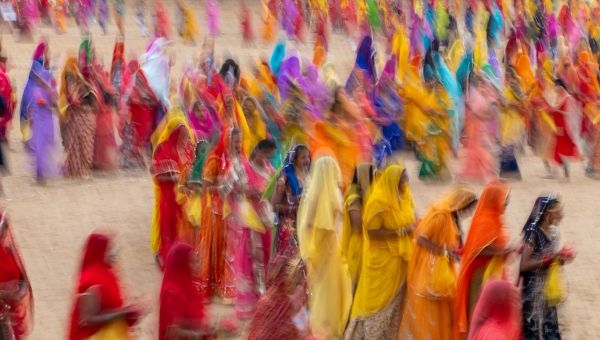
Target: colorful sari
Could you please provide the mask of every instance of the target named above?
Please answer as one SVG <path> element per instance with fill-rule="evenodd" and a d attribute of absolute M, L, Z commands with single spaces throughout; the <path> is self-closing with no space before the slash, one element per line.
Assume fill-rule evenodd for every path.
<path fill-rule="evenodd" d="M 475 308 L 468 338 L 470 340 L 488 340 L 486 339 L 508 340 L 521 339 L 522 335 L 519 304 L 520 296 L 518 289 L 514 285 L 507 281 L 499 280 L 495 280 L 487 283 L 482 290 L 481 296 Z"/>
<path fill-rule="evenodd" d="M 174 326 L 184 327 L 188 329 L 201 330 L 206 328 L 205 301 L 202 295 L 194 281 L 194 277 L 190 266 L 193 256 L 195 256 L 193 246 L 181 243 L 173 245 L 166 260 L 164 275 L 161 288 L 160 297 L 159 340 L 173 339 L 169 334 L 169 327 Z"/>
<path fill-rule="evenodd" d="M 155 191 L 155 208 L 152 229 L 152 249 L 158 253 L 161 259 L 165 261 L 171 246 L 185 234 L 187 225 L 183 207 L 185 199 L 179 192 L 179 184 L 187 180 L 188 167 L 194 157 L 194 143 L 195 139 L 183 118 L 176 116 L 169 120 L 167 124 L 160 134 L 153 152 L 151 171 L 156 186 Z"/>
<path fill-rule="evenodd" d="M 93 84 L 88 81 L 84 76 L 75 58 L 69 58 L 67 61 L 63 70 L 60 97 L 60 108 L 63 115 L 63 142 L 65 146 L 67 156 L 65 161 L 64 172 L 66 177 L 90 177 L 94 159 L 94 143 L 96 124 L 96 119 L 95 114 L 98 108 L 98 95 Z"/>
<path fill-rule="evenodd" d="M 23 293 L 19 299 L 4 300 L 0 300 L 3 307 L 1 311 L 0 331 L 2 331 L 5 318 L 7 318 L 12 328 L 12 332 L 16 340 L 21 339 L 29 334 L 32 326 L 33 316 L 33 295 L 31 286 L 18 248 L 15 241 L 8 221 L 6 218 L 6 212 L 3 212 L 0 218 L 0 263 L 2 263 L 0 270 L 0 285 L 4 291 L 13 287 L 17 289 L 16 294 L 20 294 L 20 290 L 25 289 L 25 293 Z"/>
<path fill-rule="evenodd" d="M 481 288 L 484 283 L 484 275 L 493 259 L 504 262 L 504 255 L 493 256 L 482 254 L 485 249 L 491 249 L 502 252 L 506 248 L 508 241 L 504 231 L 503 215 L 509 190 L 505 184 L 494 183 L 486 186 L 479 200 L 463 250 L 460 272 L 458 278 L 455 308 L 455 320 L 454 335 L 455 339 L 460 339 L 468 333 L 468 327 L 474 307 L 479 297 Z"/>
<path fill-rule="evenodd" d="M 113 267 L 106 262 L 107 253 L 109 249 L 110 239 L 106 235 L 93 233 L 89 237 L 85 249 L 79 276 L 76 287 L 76 296 L 73 305 L 70 320 L 70 324 L 68 336 L 68 340 L 82 340 L 87 339 L 102 331 L 103 328 L 109 326 L 110 323 L 98 325 L 83 325 L 80 319 L 81 312 L 80 301 L 80 296 L 87 293 L 91 288 L 96 291 L 100 313 L 123 308 L 124 304 L 121 292 L 119 280 Z"/>
<path fill-rule="evenodd" d="M 148 154 L 150 137 L 156 127 L 158 112 L 160 108 L 160 102 L 153 92 L 142 70 L 138 69 L 134 76 L 131 93 L 128 100 L 130 118 L 130 123 L 132 131 L 132 154 L 139 159 L 142 164 L 144 156 Z"/>
<path fill-rule="evenodd" d="M 310 325 L 312 333 L 321 339 L 342 338 L 352 303 L 352 287 L 347 265 L 342 255 L 342 251 L 339 241 L 341 220 L 343 208 L 342 203 L 342 195 L 339 187 L 342 181 L 340 169 L 334 158 L 326 156 L 319 158 L 311 169 L 311 180 L 301 201 L 298 213 L 298 233 L 300 254 L 307 266 L 309 294 Z"/>
<path fill-rule="evenodd" d="M 457 262 L 454 258 L 440 252 L 436 252 L 417 241 L 413 255 L 409 263 L 407 283 L 406 303 L 397 339 L 412 339 L 416 340 L 439 339 L 455 339 L 453 334 L 454 320 L 454 299 L 456 291 L 456 274 Z M 432 207 L 420 222 L 416 232 L 417 239 L 421 238 L 432 244 L 438 249 L 456 250 L 461 246 L 460 229 L 455 212 L 465 208 L 476 200 L 476 196 L 472 191 L 464 189 L 457 189 L 441 202 Z M 445 282 L 443 286 L 438 284 L 444 274 L 449 282 Z"/>
<path fill-rule="evenodd" d="M 98 110 L 96 113 L 96 127 L 94 145 L 94 168 L 103 171 L 115 171 L 118 167 L 118 154 L 114 128 L 114 104 L 117 99 L 117 91 L 113 86 L 107 72 L 103 69 L 100 64 L 94 65 L 95 72 L 94 83 L 99 97 L 98 104 Z"/>
<path fill-rule="evenodd" d="M 413 241 L 411 227 L 415 220 L 414 205 L 410 189 L 407 184 L 400 193 L 398 187 L 405 170 L 404 166 L 392 165 L 387 168 L 375 184 L 365 206 L 363 214 L 363 234 L 364 240 L 362 266 L 361 272 L 352 308 L 350 323 L 345 334 L 345 339 L 391 339 L 395 337 L 398 331 L 405 292 L 405 286 L 409 261 L 413 250 Z M 369 232 L 379 230 L 394 231 L 398 236 L 388 236 L 384 239 L 370 237 Z"/>
<path fill-rule="evenodd" d="M 13 118 L 13 114 L 16 107 L 16 99 L 14 96 L 13 88 L 10 79 L 9 79 L 5 61 L 0 60 L 0 96 L 2 99 L 2 105 L 0 105 L 0 142 L 8 143 L 8 130 Z"/>
<path fill-rule="evenodd" d="M 201 201 L 201 219 L 197 249 L 202 262 L 200 277 L 200 289 L 208 300 L 215 294 L 220 297 L 229 298 L 235 297 L 234 272 L 231 261 L 226 261 L 226 252 L 227 246 L 226 229 L 224 221 L 223 199 L 217 188 L 222 182 L 229 164 L 229 158 L 230 132 L 226 130 L 221 133 L 218 143 L 208 156 L 203 167 L 203 189 Z"/>
<path fill-rule="evenodd" d="M 271 233 L 272 222 L 270 218 L 270 211 L 266 201 L 262 201 L 260 197 L 267 185 L 270 177 L 275 171 L 269 166 L 264 174 L 247 160 L 244 155 L 239 155 L 232 160 L 222 183 L 224 188 L 222 193 L 226 200 L 226 208 L 227 212 L 224 216 L 227 230 L 227 253 L 232 255 L 236 278 L 236 289 L 235 306 L 236 314 L 239 319 L 248 319 L 252 316 L 256 303 L 261 295 L 265 290 L 265 284 L 267 269 L 270 257 Z M 249 195 L 243 192 L 247 188 L 255 191 L 256 195 Z"/>
<path fill-rule="evenodd" d="M 44 52 L 38 52 L 39 57 L 34 59 L 32 65 L 28 81 L 25 88 L 21 102 L 21 112 L 20 114 L 22 123 L 31 124 L 31 135 L 27 145 L 33 157 L 35 165 L 35 173 L 37 178 L 41 179 L 53 176 L 58 173 L 58 168 L 52 154 L 54 150 L 55 144 L 53 110 L 56 105 L 57 94 L 52 74 L 44 67 L 44 61 L 42 56 Z M 45 43 L 40 45 L 45 49 Z"/>
<path fill-rule="evenodd" d="M 354 179 L 346 195 L 344 202 L 343 218 L 341 243 L 342 253 L 348 263 L 350 276 L 352 281 L 352 289 L 355 290 L 360 276 L 363 252 L 363 239 L 362 224 L 360 230 L 356 230 L 352 225 L 351 218 L 351 214 L 359 213 L 362 217 L 363 205 L 367 201 L 369 196 L 374 174 L 374 166 L 369 163 L 363 163 L 358 165 L 355 172 Z"/>

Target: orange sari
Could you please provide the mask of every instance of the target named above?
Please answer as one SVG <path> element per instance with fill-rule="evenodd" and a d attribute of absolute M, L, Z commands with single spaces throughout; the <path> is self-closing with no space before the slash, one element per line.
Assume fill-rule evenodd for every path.
<path fill-rule="evenodd" d="M 473 307 L 477 301 L 483 281 L 483 274 L 493 257 L 481 254 L 483 250 L 490 247 L 496 249 L 505 249 L 508 241 L 504 231 L 504 223 L 502 218 L 509 189 L 507 185 L 500 183 L 493 183 L 486 186 L 481 196 L 472 220 L 471 226 L 464 246 L 461 267 L 458 280 L 455 309 L 455 315 L 456 319 L 454 331 L 454 339 L 462 339 L 467 335 L 470 316 Z"/>
<path fill-rule="evenodd" d="M 434 252 L 417 241 L 413 255 L 409 261 L 406 298 L 406 303 L 397 339 L 412 339 L 416 340 L 439 339 L 455 340 L 453 331 L 454 323 L 454 298 L 456 290 L 456 262 L 452 257 Z M 452 213 L 464 208 L 476 201 L 476 196 L 472 191 L 460 188 L 456 190 L 440 203 L 433 206 L 421 221 L 415 232 L 416 239 L 422 238 L 440 248 L 455 249 L 459 247 L 460 241 L 460 229 Z M 441 276 L 448 280 L 443 285 L 439 284 Z"/>

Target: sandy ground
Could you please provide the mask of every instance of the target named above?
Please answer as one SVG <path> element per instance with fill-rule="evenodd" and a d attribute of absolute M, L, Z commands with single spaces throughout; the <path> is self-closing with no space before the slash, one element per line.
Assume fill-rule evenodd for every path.
<path fill-rule="evenodd" d="M 8 154 L 12 175 L 4 179 L 7 198 L 0 203 L 8 209 L 15 233 L 34 288 L 35 298 L 35 329 L 30 339 L 64 339 L 73 296 L 74 285 L 84 240 L 89 233 L 98 229 L 110 229 L 116 232 L 123 285 L 129 298 L 143 297 L 149 301 L 150 312 L 137 329 L 138 339 L 155 339 L 157 335 L 157 320 L 158 298 L 161 276 L 155 265 L 149 246 L 150 227 L 153 203 L 152 183 L 147 172 L 123 172 L 109 176 L 98 176 L 88 181 L 53 180 L 45 187 L 35 186 L 30 167 L 30 161 L 19 139 L 18 125 L 11 130 L 11 150 Z M 562 224 L 562 235 L 564 242 L 572 243 L 578 251 L 578 258 L 565 271 L 569 286 L 569 298 L 559 311 L 565 339 L 600 339 L 600 315 L 593 310 L 598 304 L 596 295 L 600 290 L 596 285 L 600 280 L 600 272 L 594 264 L 593 253 L 599 239 L 596 234 L 600 229 L 600 204 L 597 200 L 600 183 L 584 178 L 582 164 L 575 164 L 572 170 L 574 176 L 569 184 L 540 178 L 544 172 L 540 160 L 526 155 L 520 158 L 524 182 L 512 184 L 512 194 L 506 217 L 514 243 L 518 241 L 521 228 L 528 215 L 535 197 L 542 192 L 556 191 L 562 194 L 566 203 L 566 216 Z M 234 5 L 237 1 L 228 0 L 223 3 L 221 22 L 222 35 L 216 41 L 217 58 L 234 55 L 244 65 L 248 65 L 259 56 L 269 56 L 272 47 L 259 45 L 247 48 L 241 43 L 238 13 Z M 5 29 L 2 38 L 4 48 L 10 59 L 10 76 L 16 84 L 19 97 L 26 79 L 35 42 L 17 42 Z M 76 52 L 80 39 L 79 30 L 71 23 L 68 34 L 58 35 L 50 28 L 42 28 L 36 34 L 36 39 L 43 34 L 49 37 L 54 65 L 61 67 L 67 52 Z M 447 185 L 426 185 L 413 178 L 412 187 L 418 211 L 422 213 L 430 203 L 439 198 L 447 189 Z M 354 53 L 345 38 L 336 36 L 331 43 L 331 59 L 339 70 L 347 70 L 351 67 Z M 128 8 L 126 54 L 142 54 L 149 39 L 141 35 L 132 18 L 133 10 Z M 97 26 L 93 28 L 94 41 L 99 57 L 110 64 L 116 28 L 111 25 L 108 35 L 102 35 Z M 178 39 L 170 51 L 176 58 L 175 75 L 179 75 L 182 65 L 188 57 L 199 52 L 199 46 L 186 46 Z M 204 35 L 206 30 L 202 3 L 195 8 Z M 410 156 L 405 161 L 416 179 L 416 164 Z M 298 49 L 312 57 L 311 46 L 303 46 Z M 255 31 L 260 19 L 255 15 L 254 21 Z M 217 307 L 223 313 L 230 309 Z"/>

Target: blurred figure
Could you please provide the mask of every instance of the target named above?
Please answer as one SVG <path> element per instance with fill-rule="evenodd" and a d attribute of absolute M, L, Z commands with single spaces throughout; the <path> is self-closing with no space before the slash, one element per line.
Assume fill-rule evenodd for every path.
<path fill-rule="evenodd" d="M 277 232 L 275 238 L 275 254 L 283 254 L 294 255 L 298 253 L 298 248 L 296 228 L 296 221 L 297 213 L 300 201 L 308 176 L 311 164 L 311 156 L 307 145 L 299 144 L 291 148 L 287 155 L 282 169 L 277 181 L 273 195 L 271 199 L 271 204 L 276 214 L 276 220 Z"/>
<path fill-rule="evenodd" d="M 556 305 L 552 305 L 545 299 L 544 288 L 548 275 L 549 267 L 557 261 L 561 266 L 575 257 L 572 252 L 567 246 L 559 250 L 558 226 L 563 217 L 563 205 L 559 198 L 555 195 L 537 197 L 531 213 L 524 227 L 523 232 L 524 247 L 520 265 L 520 274 L 523 281 L 522 294 L 522 306 L 523 334 L 525 340 L 546 339 L 561 339 Z"/>
<path fill-rule="evenodd" d="M 404 299 L 404 286 L 406 282 L 408 265 L 413 249 L 412 229 L 415 218 L 414 204 L 408 182 L 407 170 L 401 165 L 390 165 L 383 173 L 374 186 L 365 206 L 363 214 L 363 231 L 364 239 L 362 268 L 352 308 L 351 319 L 345 334 L 345 339 L 393 339 L 398 331 Z"/>
<path fill-rule="evenodd" d="M 209 36 L 213 39 L 220 34 L 219 25 L 219 21 L 220 11 L 218 2 L 215 0 L 206 0 L 206 11 L 208 30 Z"/>
<path fill-rule="evenodd" d="M 16 107 L 16 99 L 11 82 L 8 76 L 7 63 L 7 58 L 2 49 L 1 41 L 0 44 L 0 173 L 5 173 L 9 172 L 6 155 L 6 151 L 5 149 L 8 144 L 8 133 L 13 117 L 14 111 Z M 0 181 L 0 195 L 4 194 L 2 186 Z"/>
<path fill-rule="evenodd" d="M 371 191 L 371 187 L 375 179 L 375 165 L 368 163 L 362 163 L 357 166 L 355 170 L 353 180 L 346 194 L 344 202 L 342 233 L 341 240 L 342 253 L 348 263 L 350 276 L 352 281 L 352 290 L 355 291 L 360 275 L 363 253 L 363 241 L 362 218 L 363 209 Z"/>
<path fill-rule="evenodd" d="M 240 20 L 242 32 L 242 35 L 244 43 L 249 45 L 253 43 L 254 39 L 254 35 L 252 27 L 251 14 L 250 10 L 245 0 L 242 0 L 241 7 L 240 5 L 241 11 Z"/>
<path fill-rule="evenodd" d="M 42 42 L 37 47 L 33 57 L 33 61 L 28 81 L 25 87 L 21 103 L 21 122 L 30 126 L 31 130 L 31 135 L 27 145 L 34 158 L 36 180 L 38 184 L 44 184 L 46 179 L 57 174 L 58 168 L 55 162 L 53 153 L 55 145 L 54 126 L 54 111 L 57 105 L 58 96 L 53 76 L 49 70 L 50 62 L 48 57 L 49 53 L 46 43 Z"/>
<path fill-rule="evenodd" d="M 135 14 L 136 22 L 143 36 L 147 36 L 148 34 L 148 29 L 146 25 L 146 0 L 136 0 L 135 5 Z"/>
<path fill-rule="evenodd" d="M 175 115 L 173 118 L 169 119 L 164 129 L 156 133 L 158 137 L 154 147 L 152 158 L 152 165 L 150 169 L 155 185 L 155 200 L 154 215 L 152 225 L 152 248 L 155 252 L 157 261 L 162 269 L 172 245 L 185 234 L 187 225 L 182 203 L 185 199 L 181 190 L 187 180 L 194 155 L 195 137 L 183 117 Z"/>
<path fill-rule="evenodd" d="M 340 170 L 335 159 L 327 155 L 318 159 L 311 169 L 310 181 L 299 207 L 297 224 L 300 254 L 307 267 L 308 288 L 311 293 L 309 299 L 310 329 L 317 338 L 324 339 L 339 338 L 343 336 L 344 331 L 352 304 L 352 287 L 347 265 L 343 259 L 341 247 L 339 241 L 340 237 L 339 232 L 342 220 L 343 204 L 341 189 L 342 178 Z"/>
<path fill-rule="evenodd" d="M 154 0 L 155 11 L 154 18 L 154 38 L 161 38 L 170 39 L 171 35 L 171 21 L 169 20 L 168 13 L 166 9 L 160 0 Z"/>
<path fill-rule="evenodd" d="M 454 322 L 454 299 L 456 292 L 456 271 L 458 263 L 458 251 L 462 245 L 460 220 L 469 217 L 477 202 L 477 196 L 471 190 L 464 188 L 457 188 L 442 201 L 434 205 L 420 221 L 415 235 L 416 241 L 414 253 L 410 260 L 408 270 L 406 303 L 397 339 L 412 339 L 416 340 L 439 339 L 455 339 L 453 334 Z"/>
<path fill-rule="evenodd" d="M 233 263 L 236 279 L 236 289 L 235 304 L 236 316 L 240 319 L 249 319 L 253 313 L 256 302 L 265 290 L 265 283 L 270 254 L 272 220 L 270 218 L 270 209 L 261 198 L 270 178 L 274 172 L 268 161 L 275 148 L 275 144 L 265 139 L 255 148 L 249 161 L 242 152 L 241 141 L 239 137 L 231 140 L 230 153 L 230 164 L 222 181 L 221 192 L 225 200 L 228 213 L 224 215 L 226 225 L 228 249 L 226 253 L 233 258 Z"/>
<path fill-rule="evenodd" d="M 19 249 L 12 234 L 11 228 L 4 210 L 0 216 L 0 301 L 2 308 L 0 308 L 0 334 L 6 339 L 15 339 L 17 340 L 25 338 L 31 330 L 33 321 L 33 297 L 32 290 Z"/>
<path fill-rule="evenodd" d="M 508 237 L 505 232 L 503 214 L 508 203 L 509 189 L 506 184 L 498 183 L 493 183 L 486 186 L 478 202 L 463 249 L 461 259 L 461 267 L 458 277 L 455 310 L 454 339 L 460 339 L 468 334 L 468 326 L 472 319 L 473 310 L 481 292 L 481 288 L 488 279 L 502 278 L 505 256 L 512 251 L 508 246 Z"/>
<path fill-rule="evenodd" d="M 132 305 L 126 306 L 122 295 L 119 279 L 115 270 L 115 258 L 113 245 L 110 238 L 104 234 L 94 233 L 87 238 L 76 288 L 76 294 L 71 313 L 68 340 L 80 340 L 87 339 L 95 335 L 100 336 L 109 334 L 116 335 L 125 339 L 131 337 L 130 328 L 138 322 L 142 316 L 142 311 L 139 306 Z"/>
<path fill-rule="evenodd" d="M 224 199 L 220 191 L 232 159 L 231 151 L 235 144 L 237 148 L 241 147 L 241 132 L 237 129 L 230 128 L 222 130 L 219 140 L 207 157 L 203 167 L 202 186 L 201 220 L 200 225 L 198 250 L 202 263 L 200 277 L 200 289 L 207 300 L 215 295 L 221 298 L 231 300 L 235 295 L 234 271 L 232 265 L 233 256 L 226 256 L 228 241 L 235 242 L 234 238 L 229 241 L 224 219 Z"/>
<path fill-rule="evenodd" d="M 209 339 L 209 332 L 205 307 L 206 302 L 194 281 L 194 273 L 199 272 L 200 260 L 191 246 L 183 243 L 176 243 L 170 250 L 166 260 L 160 295 L 159 336 L 159 340 L 166 340 L 187 338 L 202 339 Z"/>
<path fill-rule="evenodd" d="M 520 295 L 517 287 L 507 281 L 501 280 L 494 280 L 487 283 L 482 290 L 481 296 L 475 308 L 468 338 L 470 340 L 513 340 L 522 338 L 522 332 L 520 319 Z"/>
<path fill-rule="evenodd" d="M 63 70 L 61 88 L 61 105 L 64 123 L 63 141 L 67 155 L 64 170 L 65 176 L 86 178 L 90 177 L 94 159 L 94 142 L 96 127 L 96 113 L 98 109 L 99 101 L 98 94 L 92 81 L 94 72 L 92 64 L 91 42 L 85 38 L 80 47 L 78 59 L 68 58 Z"/>
<path fill-rule="evenodd" d="M 258 302 L 248 329 L 248 340 L 276 339 L 306 339 L 310 333 L 308 325 L 308 292 L 306 282 L 306 268 L 299 256 L 278 255 L 270 265 L 267 284 L 268 289 Z"/>
<path fill-rule="evenodd" d="M 193 10 L 189 4 L 184 0 L 178 0 L 177 4 L 180 15 L 180 20 L 182 20 L 178 23 L 179 31 L 179 35 L 183 38 L 185 42 L 191 44 L 195 43 L 195 38 L 200 34 L 199 29 L 197 23 L 195 19 Z"/>

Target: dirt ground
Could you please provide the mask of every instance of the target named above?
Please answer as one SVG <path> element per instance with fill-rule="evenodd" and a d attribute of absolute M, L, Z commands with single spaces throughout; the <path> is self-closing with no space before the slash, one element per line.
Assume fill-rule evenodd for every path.
<path fill-rule="evenodd" d="M 146 171 L 122 172 L 108 176 L 99 175 L 88 181 L 53 180 L 45 187 L 36 186 L 32 175 L 29 158 L 20 141 L 18 117 L 11 132 L 9 158 L 12 174 L 3 180 L 7 197 L 0 203 L 8 209 L 14 231 L 32 282 L 35 296 L 35 327 L 30 339 L 39 340 L 65 338 L 73 295 L 75 275 L 79 265 L 83 243 L 89 233 L 98 229 L 109 229 L 116 232 L 120 263 L 119 268 L 128 300 L 140 297 L 149 302 L 150 312 L 137 329 L 138 339 L 153 339 L 157 338 L 158 298 L 161 276 L 155 265 L 150 248 L 150 227 L 153 204 L 152 182 Z M 512 185 L 511 201 L 506 216 L 506 221 L 514 242 L 518 242 L 521 229 L 538 194 L 551 191 L 562 193 L 565 203 L 565 218 L 562 224 L 562 237 L 564 242 L 573 244 L 579 253 L 576 261 L 564 269 L 569 287 L 569 299 L 560 309 L 560 318 L 565 339 L 600 339 L 600 315 L 594 311 L 599 303 L 598 299 L 600 275 L 593 253 L 599 239 L 597 233 L 600 229 L 600 204 L 597 200 L 600 184 L 584 177 L 582 164 L 573 164 L 571 183 L 562 183 L 541 178 L 544 170 L 540 161 L 529 154 L 520 157 L 524 181 Z M 77 52 L 81 34 L 72 22 L 67 34 L 57 35 L 52 28 L 39 28 L 33 42 L 20 42 L 3 27 L 2 42 L 9 59 L 10 76 L 16 84 L 19 98 L 27 77 L 33 51 L 40 36 L 44 35 L 49 38 L 53 61 L 58 73 L 67 53 Z M 259 57 L 268 57 L 272 47 L 260 44 L 250 47 L 242 47 L 237 0 L 228 0 L 222 3 L 221 27 L 222 33 L 216 42 L 217 61 L 226 56 L 233 56 L 244 65 L 250 65 Z M 423 214 L 429 204 L 437 199 L 448 189 L 448 185 L 427 185 L 416 180 L 416 162 L 408 157 L 406 161 L 413 179 L 411 183 L 418 211 Z M 336 36 L 332 38 L 330 59 L 339 71 L 346 71 L 351 67 L 354 53 L 346 38 Z M 142 36 L 133 19 L 133 9 L 127 8 L 126 55 L 139 55 L 145 51 L 149 38 Z M 103 35 L 97 26 L 93 28 L 93 38 L 99 57 L 110 66 L 116 29 L 112 24 L 107 35 Z M 184 45 L 178 37 L 169 52 L 177 59 L 172 75 L 178 76 L 185 61 L 191 56 L 199 53 L 200 47 Z M 204 2 L 195 5 L 195 11 L 204 37 L 206 32 Z M 298 47 L 305 56 L 312 57 L 312 45 Z M 257 34 L 259 26 L 258 7 L 254 3 L 255 10 L 254 25 Z M 231 309 L 217 306 L 218 314 L 227 314 Z M 165 0 L 172 14 L 174 7 L 171 2 Z"/>

